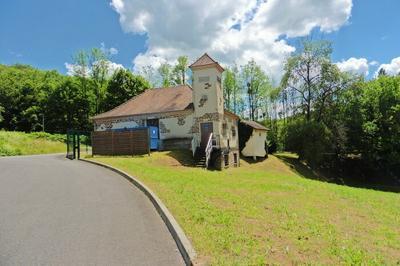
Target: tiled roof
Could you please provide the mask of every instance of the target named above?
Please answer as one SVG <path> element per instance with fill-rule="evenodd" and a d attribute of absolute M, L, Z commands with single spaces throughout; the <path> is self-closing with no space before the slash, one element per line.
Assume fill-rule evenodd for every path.
<path fill-rule="evenodd" d="M 181 85 L 173 87 L 149 89 L 139 95 L 107 112 L 99 114 L 93 117 L 94 120 L 106 118 L 127 116 L 147 114 L 180 111 L 193 108 L 192 99 L 192 89 L 187 85 Z"/>
<path fill-rule="evenodd" d="M 264 131 L 268 130 L 267 128 L 260 124 L 254 121 L 245 120 L 241 120 L 240 122 L 245 124 L 255 129 L 262 130 L 266 130 Z"/>
<path fill-rule="evenodd" d="M 192 64 L 188 67 L 193 68 L 206 66 L 210 66 L 215 65 L 221 72 L 225 70 L 220 66 L 218 62 L 214 60 L 206 53 L 204 54 Z"/>
<path fill-rule="evenodd" d="M 225 115 L 229 115 L 235 118 L 235 119 L 239 119 L 240 117 L 234 113 L 229 111 L 225 109 L 224 108 L 224 113 Z"/>

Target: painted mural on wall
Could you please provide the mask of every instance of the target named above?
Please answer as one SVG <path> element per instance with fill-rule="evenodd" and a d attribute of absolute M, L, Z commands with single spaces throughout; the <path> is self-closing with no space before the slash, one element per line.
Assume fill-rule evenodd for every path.
<path fill-rule="evenodd" d="M 191 114 L 193 110 L 184 111 L 184 112 L 165 114 L 160 114 L 142 115 L 112 119 L 106 119 L 98 122 L 94 124 L 95 131 L 101 131 L 114 129 L 119 128 L 127 128 L 142 127 L 146 126 L 145 121 L 150 118 L 155 119 L 177 118 L 181 118 L 185 119 L 187 115 Z"/>
<path fill-rule="evenodd" d="M 204 116 L 194 118 L 193 124 L 189 132 L 187 132 L 191 134 L 194 133 L 200 133 L 200 131 L 199 124 L 203 122 L 213 121 L 217 122 L 223 119 L 223 115 L 219 113 L 207 113 L 203 115 Z"/>
<path fill-rule="evenodd" d="M 198 107 L 203 107 L 205 103 L 206 103 L 208 99 L 207 95 L 203 95 L 200 100 L 199 103 Z"/>
<path fill-rule="evenodd" d="M 169 133 L 170 133 L 170 131 L 162 121 L 159 122 L 159 127 L 160 133 L 164 134 Z"/>
<path fill-rule="evenodd" d="M 178 117 L 177 119 L 177 123 L 179 126 L 183 126 L 186 122 L 185 121 L 185 117 Z"/>

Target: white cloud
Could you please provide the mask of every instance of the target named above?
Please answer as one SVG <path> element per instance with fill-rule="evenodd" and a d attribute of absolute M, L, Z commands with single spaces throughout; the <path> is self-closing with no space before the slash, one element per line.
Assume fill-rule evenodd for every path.
<path fill-rule="evenodd" d="M 116 70 L 117 71 L 119 69 L 125 69 L 123 65 L 113 62 L 109 61 L 107 61 L 108 69 L 108 76 L 112 76 Z"/>
<path fill-rule="evenodd" d="M 64 64 L 67 70 L 67 75 L 71 76 L 75 76 L 73 75 L 80 73 L 87 77 L 89 76 L 90 72 L 90 70 L 89 69 L 85 69 L 79 65 L 75 64 L 70 64 L 72 63 L 65 62 L 65 64 Z"/>
<path fill-rule="evenodd" d="M 202 0 L 172 0 L 168 1 L 158 0 L 112 0 L 111 5 L 120 16 L 120 23 L 124 31 L 139 34 L 144 34 L 147 38 L 147 50 L 137 56 L 134 61 L 136 71 L 146 64 L 158 65 L 165 60 L 171 62 L 179 55 L 186 54 L 193 60 L 207 52 L 217 60 L 224 64 L 238 63 L 243 64 L 252 58 L 256 60 L 271 75 L 275 78 L 279 78 L 281 74 L 284 60 L 295 48 L 280 37 L 298 37 L 308 35 L 313 28 L 319 27 L 321 31 L 328 32 L 336 30 L 347 23 L 351 13 L 352 5 L 352 0 L 306 0 L 296 1 L 270 0 L 266 1 L 256 0 L 236 0 L 234 4 L 229 0 Z"/>
<path fill-rule="evenodd" d="M 400 57 L 398 57 L 393 59 L 392 59 L 390 63 L 388 64 L 381 64 L 378 69 L 376 75 L 379 71 L 379 69 L 383 68 L 389 76 L 390 75 L 396 75 L 400 73 Z"/>
<path fill-rule="evenodd" d="M 108 55 L 112 55 L 110 56 L 118 54 L 119 51 L 117 51 L 119 50 L 113 47 L 109 48 L 106 47 L 104 42 L 102 42 L 101 45 L 100 49 L 106 54 Z"/>
<path fill-rule="evenodd" d="M 118 54 L 118 50 L 116 48 L 112 47 L 108 49 L 110 50 L 109 51 L 111 55 L 115 55 Z"/>
<path fill-rule="evenodd" d="M 336 63 L 336 64 L 341 71 L 348 72 L 354 74 L 367 76 L 369 73 L 369 67 L 368 60 L 364 58 L 357 58 L 351 57 L 353 58 Z"/>
<path fill-rule="evenodd" d="M 372 66 L 376 66 L 380 63 L 379 62 L 374 60 L 368 63 L 370 64 L 368 65 Z"/>
<path fill-rule="evenodd" d="M 84 73 L 85 76 L 89 76 L 91 74 L 91 70 L 90 68 L 84 69 L 79 65 L 73 64 L 67 62 L 66 61 L 65 66 L 67 70 L 67 75 L 72 76 L 78 73 Z M 106 61 L 107 66 L 108 70 L 107 76 L 109 77 L 113 75 L 113 73 L 119 69 L 125 69 L 123 66 L 123 65 L 113 62 L 109 61 Z M 96 63 L 97 62 L 93 63 L 96 64 Z"/>

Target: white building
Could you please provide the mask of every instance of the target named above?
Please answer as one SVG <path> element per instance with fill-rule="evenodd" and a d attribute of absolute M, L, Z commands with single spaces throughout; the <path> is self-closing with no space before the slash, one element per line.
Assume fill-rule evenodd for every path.
<path fill-rule="evenodd" d="M 224 109 L 224 103 L 223 90 L 221 82 L 221 76 L 224 70 L 219 64 L 206 54 L 204 54 L 190 66 L 193 74 L 193 86 L 183 85 L 172 87 L 150 89 L 109 111 L 93 117 L 95 131 L 131 129 L 141 127 L 152 127 L 157 131 L 158 143 L 157 149 L 164 150 L 179 148 L 191 149 L 199 158 L 205 157 L 205 164 L 212 163 L 217 168 L 221 168 L 239 164 L 238 116 Z"/>

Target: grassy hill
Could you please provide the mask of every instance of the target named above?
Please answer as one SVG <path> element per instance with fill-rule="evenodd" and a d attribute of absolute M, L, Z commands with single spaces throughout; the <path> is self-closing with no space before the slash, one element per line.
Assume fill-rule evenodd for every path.
<path fill-rule="evenodd" d="M 400 194 L 343 186 L 309 179 L 273 155 L 259 163 L 249 163 L 242 160 L 240 168 L 233 168 L 220 172 L 191 167 L 191 154 L 185 151 L 153 153 L 149 156 L 137 157 L 96 157 L 92 159 L 115 166 L 137 177 L 158 194 L 179 222 L 190 239 L 199 255 L 198 263 L 215 265 L 316 264 L 379 265 L 400 263 Z"/>
<path fill-rule="evenodd" d="M 0 131 L 0 156 L 26 155 L 35 154 L 60 153 L 66 151 L 66 145 L 64 142 L 65 135 L 54 135 L 40 132 L 36 133 L 13 132 L 7 131 Z"/>

